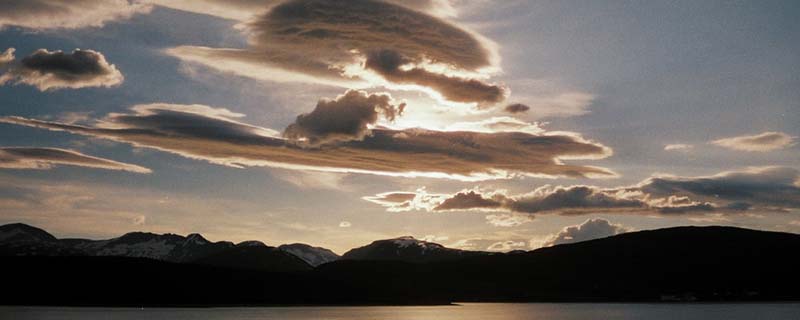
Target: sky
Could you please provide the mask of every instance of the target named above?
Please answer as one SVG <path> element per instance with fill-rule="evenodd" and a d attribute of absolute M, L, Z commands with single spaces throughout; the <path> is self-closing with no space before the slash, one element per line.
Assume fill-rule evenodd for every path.
<path fill-rule="evenodd" d="M 800 5 L 795 1 L 639 1 L 331 0 L 78 0 L 12 0 L 0 2 L 0 224 L 22 222 L 41 227 L 60 237 L 109 238 L 133 231 L 186 234 L 197 232 L 212 240 L 259 240 L 271 245 L 300 242 L 329 248 L 339 253 L 375 240 L 409 235 L 462 249 L 508 251 L 601 237 L 630 231 L 686 225 L 725 225 L 800 233 L 800 32 Z"/>

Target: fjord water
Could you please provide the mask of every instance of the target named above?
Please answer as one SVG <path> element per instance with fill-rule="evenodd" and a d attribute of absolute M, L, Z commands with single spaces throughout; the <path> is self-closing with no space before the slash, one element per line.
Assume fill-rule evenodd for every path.
<path fill-rule="evenodd" d="M 517 304 L 473 303 L 451 306 L 389 307 L 290 307 L 161 309 L 110 308 L 7 307 L 0 307 L 0 319 L 31 320 L 56 320 L 79 319 L 83 320 L 110 319 L 186 320 L 193 319 L 258 320 L 265 319 L 288 320 L 417 320 L 510 320 L 514 319 L 539 320 L 634 319 L 661 320 L 671 319 L 694 320 L 710 320 L 723 319 L 728 320 L 763 319 L 778 320 L 800 318 L 800 303 L 692 304 L 605 304 L 583 303 L 579 304 L 567 303 L 549 304 L 545 303 Z"/>

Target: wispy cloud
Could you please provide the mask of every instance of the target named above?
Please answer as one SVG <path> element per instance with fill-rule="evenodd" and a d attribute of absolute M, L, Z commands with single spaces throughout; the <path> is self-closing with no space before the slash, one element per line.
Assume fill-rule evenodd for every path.
<path fill-rule="evenodd" d="M 99 27 L 111 21 L 127 19 L 138 13 L 145 13 L 150 11 L 151 6 L 140 1 L 120 0 L 2 0 L 0 4 L 0 29 L 9 26 L 13 26 L 37 30 L 58 29 L 72 29 L 90 27 Z"/>
<path fill-rule="evenodd" d="M 0 147 L 0 169 L 50 169 L 57 165 L 64 165 L 114 170 L 118 170 L 139 173 L 151 173 L 150 169 L 139 166 L 87 155 L 71 150 L 55 148 L 19 147 Z"/>
<path fill-rule="evenodd" d="M 715 140 L 711 142 L 712 144 L 734 150 L 754 152 L 767 152 L 785 148 L 793 145 L 796 138 L 785 133 L 779 132 L 764 132 L 764 133 L 753 135 L 746 135 Z"/>
<path fill-rule="evenodd" d="M 664 148 L 665 151 L 672 151 L 687 152 L 693 149 L 694 147 L 693 145 L 689 144 L 666 144 Z"/>

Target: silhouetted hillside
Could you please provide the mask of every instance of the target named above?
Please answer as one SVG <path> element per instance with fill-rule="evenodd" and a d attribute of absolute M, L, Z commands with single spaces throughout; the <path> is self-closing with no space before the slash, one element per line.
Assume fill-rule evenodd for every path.
<path fill-rule="evenodd" d="M 486 252 L 458 250 L 458 249 L 447 248 L 439 244 L 420 240 L 408 236 L 393 239 L 379 240 L 375 241 L 368 245 L 350 250 L 343 255 L 341 259 L 346 260 L 384 260 L 401 261 L 417 263 L 440 261 L 460 259 L 465 257 L 491 254 Z"/>
<path fill-rule="evenodd" d="M 291 272 L 266 272 L 259 268 L 260 254 L 248 252 L 254 248 L 271 249 L 264 246 L 238 246 L 239 251 L 214 257 L 216 266 L 167 262 L 137 258 L 93 257 L 1 257 L 4 271 L 3 288 L 14 288 L 0 291 L 0 302 L 8 304 L 107 305 L 334 304 L 421 304 L 469 301 L 733 301 L 800 300 L 800 281 L 796 275 L 800 265 L 794 257 L 800 250 L 800 235 L 725 227 L 680 227 L 629 233 L 607 238 L 540 249 L 524 253 L 481 255 L 416 263 L 394 260 L 367 260 L 345 259 L 324 264 L 314 269 L 307 268 Z M 304 263 L 293 256 L 292 261 Z"/>

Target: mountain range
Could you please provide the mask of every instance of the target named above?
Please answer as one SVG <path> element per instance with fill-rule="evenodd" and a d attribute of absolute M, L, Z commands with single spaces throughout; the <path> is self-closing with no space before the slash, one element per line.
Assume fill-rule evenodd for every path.
<path fill-rule="evenodd" d="M 0 257 L 6 278 L 3 286 L 13 290 L 0 290 L 0 304 L 51 305 L 146 305 L 150 306 L 183 305 L 350 304 L 436 304 L 463 301 L 737 301 L 800 300 L 799 262 L 794 257 L 800 249 L 800 235 L 726 227 L 681 227 L 626 233 L 606 238 L 539 249 L 527 252 L 497 253 L 465 251 L 407 237 L 376 241 L 338 256 L 329 250 L 302 244 L 294 244 L 271 247 L 259 242 L 211 242 L 196 234 L 181 236 L 169 234 L 132 233 L 108 240 L 58 239 L 43 230 L 22 224 L 0 226 Z"/>

